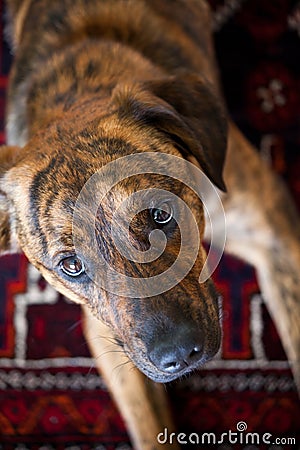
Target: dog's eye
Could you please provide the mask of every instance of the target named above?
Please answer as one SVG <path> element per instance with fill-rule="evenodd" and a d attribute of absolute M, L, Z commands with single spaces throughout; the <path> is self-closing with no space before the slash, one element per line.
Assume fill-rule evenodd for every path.
<path fill-rule="evenodd" d="M 151 215 L 155 223 L 159 225 L 165 225 L 171 221 L 173 217 L 173 211 L 171 205 L 168 203 L 164 203 L 159 207 L 161 208 L 155 208 L 151 209 Z"/>
<path fill-rule="evenodd" d="M 70 275 L 68 276 L 76 277 L 80 275 L 84 272 L 85 268 L 83 263 L 79 257 L 75 255 L 64 258 L 60 261 L 60 267 L 65 274 Z"/>

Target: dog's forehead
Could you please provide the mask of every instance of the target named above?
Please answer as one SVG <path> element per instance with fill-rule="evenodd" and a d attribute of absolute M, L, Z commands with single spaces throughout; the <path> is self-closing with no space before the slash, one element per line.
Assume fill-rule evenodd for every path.
<path fill-rule="evenodd" d="M 123 126 L 121 132 L 118 126 L 114 134 L 108 135 L 106 129 L 94 126 L 75 133 L 71 128 L 61 129 L 56 125 L 55 130 L 42 138 L 29 143 L 24 151 L 26 163 L 25 169 L 21 161 L 14 178 L 24 185 L 30 183 L 30 190 L 54 192 L 58 190 L 68 191 L 72 198 L 79 195 L 80 191 L 91 178 L 96 179 L 96 184 L 116 184 L 120 187 L 116 190 L 120 194 L 138 189 L 148 189 L 153 185 L 177 191 L 180 184 L 178 179 L 186 174 L 188 168 L 184 170 L 184 165 L 178 165 L 178 158 L 182 159 L 180 152 L 171 144 L 159 140 L 156 135 L 152 136 L 144 132 L 139 134 L 138 130 L 124 132 Z M 158 163 L 154 155 L 160 156 Z M 135 158 L 136 154 L 143 158 Z M 179 175 L 177 180 L 173 174 Z"/>

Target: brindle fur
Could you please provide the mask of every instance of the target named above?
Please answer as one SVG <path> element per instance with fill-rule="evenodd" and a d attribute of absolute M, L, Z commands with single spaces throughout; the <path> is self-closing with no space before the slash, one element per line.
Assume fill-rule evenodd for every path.
<path fill-rule="evenodd" d="M 0 150 L 0 248 L 3 253 L 22 250 L 53 286 L 72 300 L 81 304 L 86 318 L 85 333 L 99 369 L 102 373 L 127 423 L 135 448 L 146 450 L 160 448 L 155 437 L 165 426 L 172 427 L 164 391 L 160 385 L 147 381 L 140 371 L 132 369 L 131 361 L 153 380 L 164 382 L 174 378 L 155 367 L 149 358 L 148 349 L 164 339 L 169 340 L 182 325 L 197 330 L 203 344 L 203 356 L 189 370 L 213 356 L 221 344 L 216 291 L 210 279 L 201 285 L 197 282 L 206 254 L 200 247 L 196 263 L 187 277 L 170 291 L 149 299 L 128 299 L 101 290 L 87 278 L 75 283 L 63 276 L 58 267 L 59 258 L 73 251 L 72 218 L 75 202 L 84 184 L 97 170 L 121 156 L 144 152 L 160 152 L 185 158 L 200 166 L 217 187 L 228 192 L 222 194 L 227 221 L 227 250 L 255 265 L 266 302 L 276 323 L 294 372 L 296 382 L 300 387 L 300 295 L 299 290 L 300 244 L 299 219 L 282 183 L 259 159 L 255 150 L 229 121 L 227 156 L 225 161 L 227 127 L 212 46 L 209 8 L 203 0 L 40 0 L 9 0 L 8 5 L 9 24 L 8 34 L 15 52 L 15 59 L 10 78 L 7 113 L 7 145 Z M 151 276 L 164 269 L 177 257 L 180 238 L 175 228 L 168 231 L 169 243 L 159 265 L 129 264 L 116 253 L 109 236 L 110 220 L 114 209 L 124 197 L 141 188 L 156 187 L 169 190 L 182 198 L 194 213 L 202 239 L 204 232 L 203 206 L 192 191 L 157 175 L 127 179 L 110 193 L 109 201 L 102 204 L 97 213 L 96 232 L 98 245 L 106 260 L 120 271 L 131 276 Z M 148 249 L 149 222 L 142 213 L 132 223 L 131 238 L 137 249 Z M 85 258 L 91 263 L 98 255 L 87 245 Z M 219 221 L 217 213 L 211 218 L 216 228 Z M 116 377 L 111 375 L 115 367 L 119 367 Z"/>

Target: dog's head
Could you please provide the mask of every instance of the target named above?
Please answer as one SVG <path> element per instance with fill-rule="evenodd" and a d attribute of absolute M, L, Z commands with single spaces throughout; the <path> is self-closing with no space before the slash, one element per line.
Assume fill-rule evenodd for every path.
<path fill-rule="evenodd" d="M 76 302 L 88 304 L 99 318 L 106 322 L 135 365 L 155 381 L 169 381 L 197 367 L 216 353 L 220 343 L 220 332 L 216 291 L 210 278 L 200 285 L 198 280 L 205 261 L 205 252 L 202 246 L 204 227 L 204 213 L 202 201 L 192 188 L 182 181 L 193 177 L 188 167 L 177 163 L 192 158 L 212 182 L 221 189 L 225 189 L 222 174 L 226 145 L 226 124 L 222 109 L 205 81 L 193 76 L 187 76 L 117 87 L 109 98 L 97 99 L 89 98 L 69 106 L 61 117 L 36 133 L 24 148 L 2 147 L 0 155 L 0 248 L 2 252 L 24 251 L 29 259 L 55 288 Z M 150 154 L 164 155 L 159 170 L 142 170 L 138 162 L 128 166 L 128 177 L 119 176 L 118 166 L 113 165 L 124 157 L 141 154 L 146 162 Z M 91 179 L 96 180 L 92 186 L 92 199 L 78 203 L 83 188 Z M 136 294 L 130 280 L 155 280 L 161 280 L 155 284 L 140 285 Z M 164 250 L 156 257 L 155 252 L 163 233 Z M 169 274 L 168 270 L 180 256 L 181 260 L 176 271 Z M 119 182 L 105 191 L 108 178 Z M 107 178 L 102 174 L 105 167 L 112 167 Z M 97 198 L 96 191 L 103 189 L 105 194 Z M 159 240 L 154 240 L 152 232 L 158 231 Z M 182 249 L 182 240 L 184 236 L 187 247 Z M 195 256 L 191 263 L 190 252 Z"/>

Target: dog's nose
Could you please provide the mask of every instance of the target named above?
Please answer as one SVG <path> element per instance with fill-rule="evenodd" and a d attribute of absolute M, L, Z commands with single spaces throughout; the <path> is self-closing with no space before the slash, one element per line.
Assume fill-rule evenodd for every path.
<path fill-rule="evenodd" d="M 150 361 L 154 364 L 157 369 L 169 374 L 175 374 L 187 369 L 191 366 L 196 366 L 199 361 L 201 360 L 203 352 L 203 338 L 199 329 L 195 329 L 191 328 L 187 325 L 182 326 L 173 333 L 166 336 L 160 336 L 160 340 L 157 339 L 148 353 Z"/>

